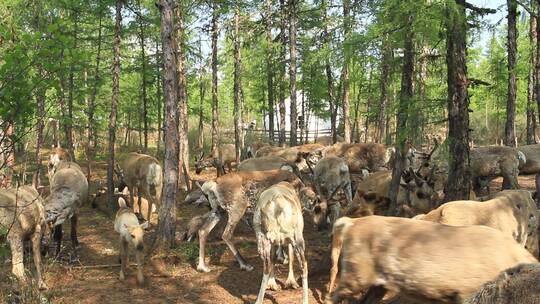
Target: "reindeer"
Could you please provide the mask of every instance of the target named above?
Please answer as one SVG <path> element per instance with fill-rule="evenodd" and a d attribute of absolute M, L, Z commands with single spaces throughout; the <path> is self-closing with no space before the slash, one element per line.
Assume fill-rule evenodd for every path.
<path fill-rule="evenodd" d="M 145 154 L 141 154 L 132 152 L 128 156 L 119 167 L 117 164 L 116 172 L 120 180 L 119 190 L 121 191 L 127 186 L 129 190 L 130 200 L 130 205 L 134 207 L 134 196 L 136 191 L 139 204 L 138 210 L 141 210 L 142 195 L 149 201 L 149 208 L 147 208 L 147 214 L 146 219 L 150 220 L 153 206 L 159 207 L 160 200 L 162 192 L 162 168 L 157 160 L 153 157 Z"/>
<path fill-rule="evenodd" d="M 49 179 L 51 179 L 53 175 L 57 169 L 57 165 L 62 161 L 66 161 L 70 162 L 72 161 L 71 156 L 67 150 L 60 147 L 57 147 L 53 146 L 48 160 L 48 167 L 47 165 Z"/>
<path fill-rule="evenodd" d="M 45 213 L 41 198 L 34 186 L 27 185 L 9 189 L 0 189 L 0 230 L 7 230 L 7 240 L 10 246 L 12 263 L 12 272 L 19 281 L 22 282 L 26 281 L 24 267 L 24 248 L 23 243 L 26 239 L 30 238 L 32 245 L 34 264 L 35 264 L 39 290 L 47 289 L 47 286 L 43 279 L 40 245 L 41 241 L 43 235 L 48 233 L 45 217 Z"/>
<path fill-rule="evenodd" d="M 62 161 L 57 165 L 56 170 L 50 181 L 50 194 L 45 200 L 46 219 L 52 231 L 54 227 L 54 238 L 57 243 L 56 255 L 59 255 L 61 247 L 63 233 L 62 226 L 66 220 L 71 220 L 71 238 L 74 252 L 71 260 L 77 259 L 77 249 L 79 245 L 77 234 L 78 210 L 88 200 L 88 182 L 80 167 L 76 164 L 71 162 Z"/>
<path fill-rule="evenodd" d="M 280 182 L 261 193 L 253 217 L 253 224 L 258 244 L 258 250 L 263 262 L 263 276 L 256 304 L 263 304 L 265 291 L 267 287 L 273 290 L 280 289 L 275 280 L 274 267 L 274 253 L 280 247 L 288 245 L 289 253 L 289 273 L 285 285 L 288 287 L 295 289 L 299 287 L 294 277 L 293 265 L 294 261 L 294 252 L 301 265 L 302 272 L 303 304 L 308 304 L 308 273 L 307 262 L 304 255 L 305 247 L 303 235 L 303 226 L 302 207 L 297 194 L 293 186 L 287 182 Z"/>
<path fill-rule="evenodd" d="M 352 188 L 348 165 L 342 158 L 332 156 L 322 157 L 313 170 L 313 182 L 317 193 L 321 199 L 318 204 L 314 209 L 314 217 L 320 216 L 323 218 L 315 218 L 313 222 L 318 223 L 317 227 L 321 229 L 325 228 L 328 216 L 330 215 L 331 220 L 329 221 L 332 223 L 339 217 L 341 206 L 339 201 L 334 201 L 333 199 L 336 193 L 341 189 L 345 194 L 347 205 L 350 205 L 352 201 Z"/>
<path fill-rule="evenodd" d="M 207 216 L 204 223 L 198 232 L 199 238 L 199 259 L 197 270 L 203 272 L 210 272 L 205 263 L 205 248 L 208 235 L 220 220 L 223 212 L 226 212 L 228 217 L 226 226 L 223 233 L 222 238 L 228 246 L 243 270 L 251 271 L 253 267 L 247 263 L 235 246 L 232 240 L 233 234 L 237 224 L 248 210 L 252 210 L 256 203 L 258 195 L 267 188 L 279 182 L 286 181 L 292 184 L 299 192 L 305 202 L 306 196 L 312 193 L 305 188 L 301 179 L 291 172 L 284 170 L 272 170 L 268 171 L 240 172 L 231 173 L 220 177 L 213 181 L 208 181 L 200 188 L 210 203 L 213 212 Z"/>
<path fill-rule="evenodd" d="M 114 225 L 114 229 L 120 236 L 120 250 L 121 268 L 119 276 L 120 280 L 124 280 L 126 267 L 129 265 L 129 246 L 134 247 L 137 264 L 137 282 L 140 286 L 144 283 L 144 279 L 142 269 L 143 269 L 144 231 L 148 226 L 148 221 L 147 221 L 140 225 L 136 215 L 126 204 L 125 200 L 122 197 L 118 198 L 119 209 L 116 215 Z"/>
<path fill-rule="evenodd" d="M 196 174 L 200 174 L 203 170 L 209 167 L 215 167 L 217 170 L 217 175 L 220 176 L 226 174 L 224 166 L 226 165 L 229 171 L 232 172 L 232 163 L 236 161 L 236 157 L 235 146 L 232 144 L 225 144 L 220 146 L 219 146 L 217 150 L 217 155 L 213 154 L 206 158 L 204 158 L 204 152 L 201 152 L 199 156 L 195 158 L 195 168 Z M 216 153 L 214 150 L 213 153 Z"/>
<path fill-rule="evenodd" d="M 331 250 L 332 268 L 328 288 L 330 295 L 338 272 L 338 260 L 341 268 L 339 285 L 333 295 L 333 303 L 337 303 L 346 298 L 357 298 L 364 293 L 359 303 L 379 303 L 389 290 L 422 302 L 457 303 L 471 295 L 484 283 L 495 278 L 501 271 L 522 263 L 537 263 L 536 259 L 510 237 L 495 229 L 484 226 L 466 226 L 458 227 L 411 219 L 375 216 L 370 216 L 356 219 L 342 217 L 335 223 Z"/>

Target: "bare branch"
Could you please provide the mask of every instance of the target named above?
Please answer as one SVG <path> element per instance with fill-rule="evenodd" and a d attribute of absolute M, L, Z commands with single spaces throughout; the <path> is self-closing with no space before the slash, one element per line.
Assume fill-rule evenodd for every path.
<path fill-rule="evenodd" d="M 490 14 L 494 14 L 498 11 L 495 9 L 478 7 L 468 2 L 464 2 L 465 7 L 482 16 L 484 16 Z"/>

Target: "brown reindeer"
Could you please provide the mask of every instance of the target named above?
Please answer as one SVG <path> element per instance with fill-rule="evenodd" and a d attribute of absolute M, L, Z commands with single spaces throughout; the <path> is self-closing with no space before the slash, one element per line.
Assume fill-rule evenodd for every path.
<path fill-rule="evenodd" d="M 306 196 L 309 192 L 305 189 L 301 180 L 294 174 L 285 170 L 271 170 L 269 171 L 239 172 L 235 172 L 219 177 L 213 181 L 208 181 L 201 187 L 204 194 L 207 197 L 212 209 L 212 213 L 207 216 L 204 223 L 198 233 L 200 246 L 199 251 L 199 259 L 197 270 L 204 272 L 210 271 L 205 264 L 205 248 L 208 235 L 220 220 L 223 211 L 227 213 L 228 219 L 222 237 L 240 265 L 241 269 L 250 271 L 254 268 L 247 263 L 236 248 L 232 240 L 233 234 L 238 223 L 244 216 L 247 211 L 251 213 L 253 208 L 256 204 L 259 194 L 269 187 L 282 181 L 286 181 L 292 184 L 299 192 L 301 196 Z"/>
<path fill-rule="evenodd" d="M 119 189 L 121 192 L 126 185 L 129 189 L 130 201 L 130 205 L 134 207 L 134 195 L 137 193 L 139 205 L 138 210 L 142 210 L 141 205 L 143 195 L 149 202 L 146 219 L 150 220 L 153 206 L 159 207 L 162 189 L 162 169 L 157 160 L 153 157 L 145 154 L 133 153 L 129 153 L 128 157 L 117 168 L 116 172 L 120 179 L 121 183 Z"/>
<path fill-rule="evenodd" d="M 204 169 L 211 167 L 215 167 L 217 171 L 217 175 L 220 176 L 225 174 L 225 165 L 231 173 L 232 171 L 232 163 L 236 161 L 236 157 L 235 146 L 232 144 L 225 144 L 218 147 L 217 151 L 217 155 L 212 154 L 208 157 L 204 158 L 204 151 L 197 157 L 195 157 L 195 170 L 196 174 L 200 174 Z"/>

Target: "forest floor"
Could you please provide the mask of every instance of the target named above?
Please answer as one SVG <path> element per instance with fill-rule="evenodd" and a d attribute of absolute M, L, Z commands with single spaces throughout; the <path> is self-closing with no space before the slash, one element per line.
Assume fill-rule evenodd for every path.
<path fill-rule="evenodd" d="M 257 254 L 256 241 L 253 233 L 247 228 L 239 225 L 236 234 L 236 242 L 246 260 L 256 268 L 252 272 L 246 272 L 241 270 L 225 244 L 221 241 L 210 242 L 207 246 L 207 256 L 211 273 L 198 273 L 195 268 L 198 254 L 198 242 L 188 243 L 181 243 L 169 254 L 156 256 L 145 265 L 144 272 L 146 281 L 143 287 L 137 286 L 135 280 L 135 266 L 130 266 L 125 281 L 118 281 L 119 266 L 102 266 L 119 264 L 118 234 L 113 230 L 113 218 L 96 209 L 92 209 L 89 204 L 80 210 L 78 235 L 81 246 L 79 251 L 80 263 L 72 264 L 68 261 L 71 250 L 69 233 L 65 232 L 62 252 L 58 261 L 49 257 L 45 261 L 45 280 L 50 288 L 41 295 L 52 303 L 223 303 L 251 303 L 255 301 L 262 275 L 262 263 Z M 325 295 L 324 287 L 328 277 L 326 273 L 313 275 L 313 269 L 319 268 L 329 242 L 328 232 L 318 232 L 307 219 L 304 231 L 307 247 L 307 260 L 310 265 L 309 290 L 309 303 L 323 303 Z M 188 222 L 193 216 L 205 213 L 207 208 L 183 204 L 183 195 L 178 196 L 178 235 L 185 231 Z M 302 291 L 298 290 L 266 291 L 265 303 L 301 303 Z M 534 189 L 534 176 L 520 176 L 520 185 L 527 189 Z M 277 280 L 283 283 L 287 275 L 287 265 L 278 265 L 276 270 Z M 94 168 L 96 178 L 104 180 L 106 163 L 97 163 Z M 9 274 L 11 265 L 9 261 L 0 261 L 0 274 Z M 0 289 L 4 290 L 9 284 L 7 275 L 0 275 Z M 213 171 L 208 171 L 196 178 L 203 180 L 215 176 Z M 493 182 L 494 190 L 500 187 L 501 179 Z M 30 263 L 26 262 L 26 269 L 33 269 Z M 91 191 L 95 191 L 96 186 L 92 184 Z M 297 278 L 300 273 L 296 267 Z"/>
<path fill-rule="evenodd" d="M 119 267 L 92 267 L 119 264 L 119 250 L 118 235 L 113 228 L 114 217 L 92 208 L 89 203 L 80 210 L 78 234 L 81 245 L 79 252 L 80 263 L 73 264 L 68 261 L 72 250 L 69 238 L 69 225 L 64 225 L 64 237 L 62 251 L 58 260 L 49 257 L 45 259 L 45 280 L 50 288 L 41 295 L 52 303 L 251 303 L 255 301 L 262 277 L 262 263 L 257 253 L 256 239 L 252 231 L 239 225 L 235 234 L 237 246 L 249 263 L 255 267 L 251 272 L 242 271 L 224 242 L 214 241 L 207 244 L 207 264 L 212 271 L 208 273 L 200 273 L 195 270 L 198 256 L 198 241 L 179 243 L 178 247 L 165 256 L 158 255 L 147 262 L 144 269 L 145 283 L 142 287 L 137 286 L 135 279 L 136 268 L 133 264 L 128 269 L 125 282 L 118 279 Z M 307 246 L 306 252 L 310 270 L 317 267 L 320 262 L 329 242 L 328 232 L 319 232 L 307 221 L 304 234 Z M 184 232 L 189 221 L 193 217 L 207 212 L 207 208 L 183 204 L 183 193 L 177 198 L 178 208 L 178 235 Z M 301 303 L 302 294 L 301 289 L 297 290 L 266 291 L 265 303 Z M 309 291 L 310 303 L 322 303 L 324 286 L 328 275 L 312 275 L 309 279 Z M 3 261 L 0 257 L 0 289 L 5 290 L 10 284 L 11 264 L 9 260 Z M 94 178 L 104 181 L 106 174 L 104 161 L 94 165 Z M 288 269 L 287 265 L 277 265 L 276 276 L 280 284 L 285 281 Z M 203 180 L 213 178 L 216 172 L 209 170 L 194 178 Z M 33 271 L 32 259 L 25 259 L 25 268 Z M 154 232 L 157 215 L 152 217 L 153 227 L 148 235 Z M 301 274 L 297 266 L 295 270 L 298 279 Z M 96 186 L 92 183 L 90 192 L 94 193 Z M 0 302 L 11 302 L 3 300 L 0 292 Z M 145 243 L 151 238 L 145 235 Z M 133 255 L 129 262 L 134 263 Z"/>

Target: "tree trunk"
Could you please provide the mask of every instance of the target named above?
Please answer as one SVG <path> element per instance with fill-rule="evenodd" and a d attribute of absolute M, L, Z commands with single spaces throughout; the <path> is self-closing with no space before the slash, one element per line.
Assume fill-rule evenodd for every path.
<path fill-rule="evenodd" d="M 100 80 L 100 76 L 99 72 L 101 57 L 102 29 L 103 8 L 100 5 L 99 10 L 98 33 L 97 41 L 96 60 L 94 71 L 94 78 L 93 82 L 92 91 L 88 99 L 87 108 L 88 123 L 87 128 L 87 134 L 88 140 L 86 149 L 87 161 L 87 179 L 90 184 L 92 172 L 92 162 L 95 150 L 96 150 L 97 144 L 96 136 L 94 130 L 95 121 L 94 119 L 95 101 Z"/>
<path fill-rule="evenodd" d="M 535 77 L 535 73 L 534 69 L 536 65 L 535 50 L 535 46 L 537 38 L 536 30 L 537 24 L 537 17 L 534 15 L 530 15 L 529 42 L 530 40 L 529 65 L 528 77 L 527 106 L 527 144 L 532 144 L 536 143 L 535 136 L 535 130 L 536 126 L 535 119 L 535 112 L 533 106 L 535 98 L 535 92 L 534 85 L 536 80 Z M 531 6 L 535 7 L 534 1 L 531 1 Z"/>
<path fill-rule="evenodd" d="M 268 97 L 268 122 L 269 138 L 272 143 L 274 140 L 274 81 L 273 50 L 272 27 L 271 21 L 272 15 L 272 0 L 265 0 L 265 7 L 266 13 L 265 17 L 266 33 L 267 50 L 266 55 L 267 75 Z"/>
<path fill-rule="evenodd" d="M 164 66 L 163 84 L 166 110 L 165 151 L 164 172 L 164 185 L 161 205 L 159 209 L 158 224 L 156 235 L 152 248 L 157 246 L 165 249 L 174 247 L 175 243 L 176 221 L 177 221 L 176 210 L 176 196 L 178 188 L 179 158 L 179 133 L 178 135 L 179 116 L 177 104 L 178 99 L 177 60 L 176 62 L 175 50 L 178 44 L 176 40 L 173 8 L 176 2 L 171 0 L 160 0 L 159 6 L 161 17 L 161 34 L 163 54 Z"/>
<path fill-rule="evenodd" d="M 158 132 L 157 141 L 157 155 L 160 155 L 161 146 L 162 138 L 162 131 L 163 127 L 162 122 L 162 108 L 161 85 L 161 73 L 160 68 L 162 63 L 159 54 L 160 54 L 159 47 L 159 43 L 160 42 L 156 41 L 156 92 L 157 114 L 157 128 Z"/>
<path fill-rule="evenodd" d="M 349 73 L 349 69 L 350 53 L 348 45 L 347 47 L 347 42 L 350 30 L 350 5 L 349 0 L 343 0 L 343 17 L 344 37 L 343 46 L 344 60 L 342 73 L 343 89 L 342 103 L 344 131 L 344 136 L 345 142 L 350 143 L 352 139 L 351 135 L 350 110 L 350 102 Z"/>
<path fill-rule="evenodd" d="M 286 118 L 285 95 L 285 73 L 286 67 L 285 63 L 286 57 L 286 48 L 287 44 L 286 29 L 287 9 L 285 4 L 285 0 L 280 0 L 281 23 L 280 26 L 281 45 L 280 50 L 280 58 L 279 91 L 280 89 L 279 96 L 279 146 L 284 146 L 286 138 Z"/>
<path fill-rule="evenodd" d="M 74 91 L 75 90 L 74 83 L 74 68 L 75 62 L 72 53 L 72 49 L 69 50 L 70 53 L 71 61 L 69 69 L 69 82 L 68 93 L 67 114 L 68 122 L 66 125 L 66 140 L 67 148 L 73 160 L 75 160 L 74 148 L 73 131 L 73 113 Z M 78 37 L 77 38 L 78 30 L 78 12 L 75 10 L 73 10 L 73 17 L 74 27 L 73 36 L 74 42 L 73 49 L 77 49 Z"/>
<path fill-rule="evenodd" d="M 143 121 L 144 143 L 144 150 L 146 154 L 148 150 L 148 134 L 149 126 L 148 107 L 147 90 L 146 85 L 147 87 L 146 72 L 146 62 L 145 41 L 144 22 L 138 14 L 139 24 L 139 36 L 141 52 L 141 62 L 142 66 L 141 68 L 142 90 L 143 111 L 142 115 Z M 139 13 L 141 13 L 141 9 L 139 6 Z"/>
<path fill-rule="evenodd" d="M 3 161 L 0 165 L 0 169 L 4 172 L 3 176 L 3 180 L 0 180 L 0 188 L 11 188 L 12 184 L 15 162 L 15 142 L 13 142 L 14 128 L 14 122 L 11 120 L 7 120 L 6 122 L 0 125 L 0 126 L 4 128 L 4 133 L 0 138 L 2 138 L 0 149 L 2 153 Z"/>
<path fill-rule="evenodd" d="M 289 0 L 289 41 L 290 61 L 289 66 L 290 88 L 291 95 L 290 98 L 290 146 L 297 146 L 297 134 L 298 124 L 297 103 L 296 80 L 296 55 L 296 31 L 297 5 L 296 0 Z"/>
<path fill-rule="evenodd" d="M 199 38 L 199 54 L 200 58 L 199 67 L 200 65 L 199 74 L 199 98 L 200 96 L 199 109 L 198 135 L 197 147 L 197 151 L 203 151 L 204 145 L 204 101 L 206 89 L 204 78 L 205 73 L 204 64 L 202 57 L 203 56 L 202 49 L 202 43 Z"/>
<path fill-rule="evenodd" d="M 239 35 L 240 25 L 240 9 L 238 0 L 237 0 L 235 4 L 234 21 L 234 122 L 235 144 L 235 149 L 236 163 L 239 164 L 240 163 L 241 153 L 242 150 L 240 140 L 242 130 L 241 129 L 241 111 L 240 88 L 241 66 L 240 39 Z"/>
<path fill-rule="evenodd" d="M 184 179 L 189 173 L 189 155 L 188 132 L 188 115 L 187 92 L 187 85 L 185 71 L 185 39 L 184 16 L 184 8 L 181 3 L 176 7 L 177 37 L 178 41 L 177 58 L 178 77 L 179 119 L 179 162 L 178 166 L 179 170 L 179 184 L 182 179 L 186 185 L 185 190 L 189 189 L 189 181 Z M 182 168 L 186 169 L 185 176 L 182 172 Z M 186 162 L 186 166 L 182 165 Z"/>
<path fill-rule="evenodd" d="M 537 106 L 539 118 L 539 122 L 540 120 L 540 38 L 540 24 L 538 24 L 538 20 L 537 18 L 536 31 L 536 43 L 535 56 L 536 54 L 535 63 L 535 81 L 536 79 L 535 86 L 535 95 Z M 540 0 L 536 0 L 536 12 L 537 14 L 540 10 Z"/>
<path fill-rule="evenodd" d="M 217 152 L 218 140 L 218 82 L 217 75 L 218 71 L 217 56 L 217 50 L 218 28 L 218 5 L 216 2 L 212 2 L 212 38 L 211 36 L 212 44 L 212 106 L 212 147 L 212 153 Z"/>
<path fill-rule="evenodd" d="M 38 185 L 40 184 L 41 162 L 42 164 L 41 157 L 41 148 L 43 145 L 43 132 L 45 124 L 44 122 L 45 118 L 45 110 L 46 88 L 41 88 L 43 89 L 39 89 L 36 97 L 37 101 L 37 107 L 38 121 L 36 133 L 37 133 L 36 150 L 36 160 L 35 158 L 36 166 L 36 172 Z M 39 70 L 39 74 L 41 77 L 45 77 L 44 71 L 40 65 Z"/>
<path fill-rule="evenodd" d="M 505 145 L 510 146 L 516 146 L 515 127 L 516 96 L 517 90 L 516 68 L 517 42 L 517 27 L 516 23 L 517 17 L 517 4 L 516 0 L 507 0 L 508 12 L 508 57 L 508 89 L 506 115 L 505 136 Z"/>
<path fill-rule="evenodd" d="M 392 58 L 392 51 L 389 40 L 388 35 L 385 35 L 382 45 L 382 54 L 383 54 L 381 67 L 380 86 L 381 93 L 379 103 L 379 107 L 377 119 L 377 127 L 378 127 L 375 139 L 376 143 L 382 143 L 384 140 L 386 121 L 385 117 L 386 115 L 386 109 L 388 102 L 388 89 L 390 74 L 390 62 Z"/>
<path fill-rule="evenodd" d="M 469 118 L 468 105 L 469 101 L 467 88 L 468 84 L 467 78 L 466 55 L 467 57 L 466 36 L 467 22 L 465 8 L 465 0 L 456 0 L 456 9 L 448 9 L 447 40 L 447 53 L 448 105 L 448 125 L 449 163 L 449 174 L 447 187 L 447 191 L 445 197 L 445 201 L 464 200 L 469 199 L 470 189 L 469 140 Z"/>
<path fill-rule="evenodd" d="M 109 131 L 109 140 L 108 145 L 109 155 L 107 171 L 107 195 L 111 210 L 116 203 L 113 198 L 114 190 L 113 172 L 115 165 L 115 152 L 116 130 L 117 106 L 119 95 L 119 86 L 121 62 L 120 59 L 121 29 L 122 14 L 121 16 L 123 1 L 121 0 L 116 0 L 116 12 L 113 50 L 112 87 L 111 110 L 109 120 L 108 133 Z"/>
<path fill-rule="evenodd" d="M 331 124 L 331 133 L 332 141 L 334 144 L 337 140 L 337 121 L 335 113 L 334 104 L 333 81 L 333 77 L 329 59 L 327 54 L 325 61 L 325 69 L 327 81 L 327 88 L 329 108 L 330 112 Z M 323 35 L 325 39 L 325 48 L 330 48 L 330 34 L 328 30 L 328 14 L 326 4 L 326 0 L 321 0 L 321 7 L 324 13 L 324 24 Z"/>
<path fill-rule="evenodd" d="M 410 11 L 407 20 L 406 35 L 404 45 L 404 55 L 402 67 L 402 73 L 400 97 L 397 116 L 396 141 L 396 156 L 388 196 L 391 202 L 390 212 L 395 212 L 397 207 L 397 197 L 402 173 L 405 169 L 405 162 L 407 135 L 407 129 L 408 111 L 414 95 L 414 77 L 415 57 L 413 19 Z"/>

